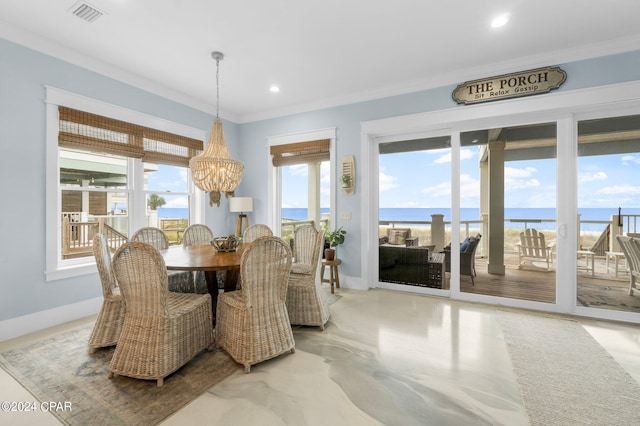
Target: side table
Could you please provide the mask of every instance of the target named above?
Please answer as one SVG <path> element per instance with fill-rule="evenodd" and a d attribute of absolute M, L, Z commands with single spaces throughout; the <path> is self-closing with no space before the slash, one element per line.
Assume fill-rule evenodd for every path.
<path fill-rule="evenodd" d="M 615 273 L 615 277 L 618 277 L 619 272 L 627 272 L 626 263 L 626 258 L 623 252 L 605 252 L 606 260 L 606 267 L 607 273 L 609 273 L 610 267 L 610 261 L 613 257 L 615 266 L 614 269 Z M 620 265 L 623 268 L 619 268 L 619 261 L 620 259 L 625 260 L 625 265 Z"/>
<path fill-rule="evenodd" d="M 445 253 L 435 253 L 429 257 L 428 262 L 428 267 L 427 286 L 430 287 L 444 289 L 445 273 Z"/>
<path fill-rule="evenodd" d="M 338 267 L 341 263 L 341 260 L 337 258 L 333 260 L 322 260 L 321 273 L 321 282 L 325 282 L 331 284 L 331 293 L 334 294 L 334 283 L 336 288 L 340 288 L 340 283 L 339 276 Z M 327 266 L 329 267 L 330 275 L 329 279 L 325 279 L 324 276 L 325 268 Z"/>

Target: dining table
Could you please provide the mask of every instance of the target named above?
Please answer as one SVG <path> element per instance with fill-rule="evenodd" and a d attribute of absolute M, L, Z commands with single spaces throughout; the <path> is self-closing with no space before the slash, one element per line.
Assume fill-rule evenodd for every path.
<path fill-rule="evenodd" d="M 209 244 L 205 245 L 173 246 L 165 250 L 161 251 L 167 270 L 194 271 L 204 271 L 208 291 L 211 296 L 213 319 L 215 324 L 216 311 L 218 295 L 218 290 L 217 271 L 226 271 L 226 275 L 224 283 L 224 292 L 237 290 L 236 289 L 242 255 L 248 244 L 240 243 L 235 251 L 227 252 L 217 251 L 213 245 Z"/>

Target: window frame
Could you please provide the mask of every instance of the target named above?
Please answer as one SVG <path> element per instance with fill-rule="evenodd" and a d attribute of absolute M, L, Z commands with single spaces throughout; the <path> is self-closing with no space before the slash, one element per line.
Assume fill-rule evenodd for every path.
<path fill-rule="evenodd" d="M 303 132 L 271 136 L 267 138 L 266 156 L 268 175 L 267 188 L 268 186 L 267 218 L 267 222 L 273 231 L 275 235 L 281 235 L 281 169 L 273 165 L 273 158 L 270 151 L 272 146 L 306 142 L 329 139 L 330 187 L 330 208 L 329 223 L 336 224 L 336 192 L 334 187 L 336 180 L 335 176 L 337 171 L 336 162 L 336 148 L 337 130 L 335 127 L 327 128 Z"/>
<path fill-rule="evenodd" d="M 60 220 L 62 187 L 60 183 L 58 134 L 59 128 L 59 116 L 58 107 L 63 106 L 128 122 L 204 141 L 206 135 L 205 131 L 126 108 L 76 94 L 45 85 L 46 122 L 45 149 L 46 153 L 45 176 L 45 201 L 45 241 L 46 253 L 45 280 L 51 281 L 95 273 L 97 271 L 94 257 L 87 257 L 72 259 L 61 259 L 61 233 Z M 127 158 L 128 177 L 127 188 L 121 191 L 129 194 L 129 235 L 136 229 L 145 225 L 146 193 L 144 189 L 144 172 L 143 161 L 139 159 Z M 202 223 L 204 216 L 204 196 L 202 191 L 197 191 L 189 178 L 190 223 Z"/>

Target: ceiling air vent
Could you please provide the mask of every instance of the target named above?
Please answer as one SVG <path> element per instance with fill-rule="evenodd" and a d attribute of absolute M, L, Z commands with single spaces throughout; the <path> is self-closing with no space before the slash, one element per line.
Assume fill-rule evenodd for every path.
<path fill-rule="evenodd" d="M 104 13 L 88 3 L 82 1 L 75 4 L 71 9 L 73 14 L 78 17 L 86 21 L 91 23 L 95 21 L 99 18 L 104 15 Z"/>

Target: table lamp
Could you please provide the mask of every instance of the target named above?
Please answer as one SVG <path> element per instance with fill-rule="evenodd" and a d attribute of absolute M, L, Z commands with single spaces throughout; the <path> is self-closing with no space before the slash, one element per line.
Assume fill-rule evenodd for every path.
<path fill-rule="evenodd" d="M 249 226 L 248 216 L 244 213 L 252 212 L 253 208 L 253 204 L 252 197 L 232 197 L 230 200 L 230 212 L 239 212 L 236 224 L 236 236 L 243 236 L 243 221 L 245 229 Z"/>

